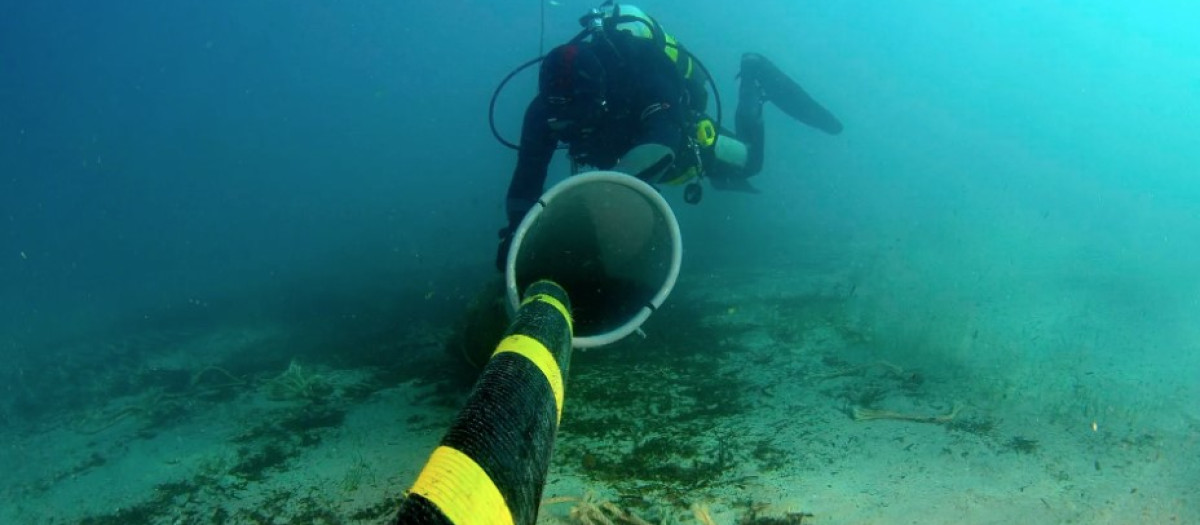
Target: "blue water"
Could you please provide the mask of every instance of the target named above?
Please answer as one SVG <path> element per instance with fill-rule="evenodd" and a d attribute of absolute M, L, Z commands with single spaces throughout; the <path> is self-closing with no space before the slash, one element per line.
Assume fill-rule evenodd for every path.
<path fill-rule="evenodd" d="M 489 98 L 503 74 L 576 31 L 576 19 L 591 3 L 563 0 L 544 8 L 536 2 L 266 2 L 133 0 L 121 2 L 5 2 L 0 8 L 0 349 L 14 364 L 60 339 L 171 311 L 203 314 L 214 305 L 285 303 L 299 296 L 350 289 L 373 301 L 392 293 L 418 301 L 466 275 L 479 282 L 488 276 L 514 154 L 492 140 L 485 121 Z M 997 300 L 1009 309 L 1067 308 L 1094 315 L 1073 328 L 1144 334 L 1105 351 L 1195 351 L 1197 331 L 1189 320 L 1200 304 L 1200 133 L 1196 133 L 1200 10 L 1188 2 L 797 2 L 776 0 L 729 3 L 658 1 L 641 4 L 709 66 L 732 114 L 738 58 L 743 51 L 762 52 L 795 77 L 847 126 L 842 136 L 828 137 L 768 109 L 768 157 L 758 196 L 709 192 L 701 206 L 688 207 L 669 189 L 682 221 L 687 249 L 685 272 L 716 266 L 785 268 L 829 253 L 850 254 L 871 291 L 862 308 L 888 308 L 880 322 L 898 325 L 959 312 L 964 305 Z M 533 79 L 519 76 L 499 100 L 500 130 L 514 140 Z M 997 334 L 1020 326 L 981 321 Z"/>

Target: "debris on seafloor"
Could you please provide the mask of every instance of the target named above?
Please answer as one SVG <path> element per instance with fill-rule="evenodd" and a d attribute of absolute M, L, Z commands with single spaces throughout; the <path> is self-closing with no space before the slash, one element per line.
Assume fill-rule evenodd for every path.
<path fill-rule="evenodd" d="M 579 497 L 568 496 L 552 498 L 543 501 L 542 506 L 564 503 L 574 503 L 566 519 L 566 523 L 581 525 L 653 525 L 648 521 L 644 520 L 629 510 L 624 509 L 609 501 L 600 498 L 594 493 L 590 491 Z"/>
<path fill-rule="evenodd" d="M 574 525 L 654 525 L 655 522 L 642 518 L 629 509 L 625 509 L 612 502 L 600 498 L 594 493 L 590 491 L 579 497 L 567 496 L 550 498 L 542 502 L 542 506 L 566 503 L 574 503 L 567 516 L 558 518 L 562 522 Z M 737 521 L 735 525 L 802 525 L 805 518 L 812 518 L 814 514 L 806 512 L 788 512 L 781 516 L 765 516 L 760 513 L 768 507 L 764 504 L 749 505 L 749 511 Z M 695 502 L 690 508 L 695 522 L 701 525 L 719 525 L 707 504 Z M 668 511 L 662 515 L 657 523 L 661 525 L 680 523 L 679 519 Z"/>
<path fill-rule="evenodd" d="M 948 423 L 954 420 L 963 407 L 960 403 L 955 403 L 950 411 L 945 414 L 937 415 L 904 413 L 884 410 L 869 409 L 861 407 L 852 407 L 851 414 L 854 420 L 859 421 L 885 419 L 905 421 L 933 423 Z"/>

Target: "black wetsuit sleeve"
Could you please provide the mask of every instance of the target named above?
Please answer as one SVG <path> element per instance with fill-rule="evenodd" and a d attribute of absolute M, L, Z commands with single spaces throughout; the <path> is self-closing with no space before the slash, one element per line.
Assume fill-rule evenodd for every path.
<path fill-rule="evenodd" d="M 536 97 L 527 107 L 523 123 L 517 163 L 507 192 L 506 211 L 510 227 L 515 227 L 543 193 L 549 165 L 556 148 L 557 142 L 547 124 L 547 112 L 544 103 Z"/>

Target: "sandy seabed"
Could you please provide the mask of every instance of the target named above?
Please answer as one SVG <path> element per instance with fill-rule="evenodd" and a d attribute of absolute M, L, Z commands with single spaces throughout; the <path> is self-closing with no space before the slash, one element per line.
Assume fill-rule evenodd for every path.
<path fill-rule="evenodd" d="M 1101 343 L 1049 343 L 1031 351 L 1028 333 L 1004 333 L 968 314 L 921 331 L 884 321 L 870 290 L 852 284 L 842 270 L 797 276 L 781 270 L 686 275 L 669 301 L 644 328 L 647 335 L 574 355 L 567 384 L 566 407 L 544 496 L 540 523 L 1047 523 L 1200 523 L 1200 416 L 1195 349 L 1175 357 L 1111 355 Z M 336 359 L 299 359 L 267 373 L 240 373 L 196 360 L 195 344 L 186 356 L 177 344 L 145 365 L 148 369 L 186 367 L 189 378 L 176 386 L 137 389 L 0 430 L 0 523 L 386 523 L 465 398 L 469 386 L 445 373 L 459 365 L 438 344 L 450 327 L 425 328 L 395 345 L 396 366 L 339 366 Z M 287 326 L 238 327 L 200 338 L 228 355 Z M 987 315 L 1022 315 L 993 309 Z"/>

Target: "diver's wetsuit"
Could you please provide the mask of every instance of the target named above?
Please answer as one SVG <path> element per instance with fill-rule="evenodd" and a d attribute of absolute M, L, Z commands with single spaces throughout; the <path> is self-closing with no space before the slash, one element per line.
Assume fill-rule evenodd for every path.
<path fill-rule="evenodd" d="M 635 146 L 643 144 L 660 144 L 674 150 L 677 166 L 686 155 L 680 155 L 687 144 L 685 131 L 688 127 L 687 89 L 674 64 L 661 48 L 646 39 L 631 38 L 617 41 L 612 49 L 601 43 L 587 42 L 580 45 L 590 45 L 603 64 L 607 75 L 606 111 L 592 129 L 586 133 L 577 131 L 557 132 L 550 127 L 548 120 L 552 117 L 548 103 L 540 95 L 530 103 L 524 116 L 517 164 L 507 194 L 506 207 L 509 224 L 515 226 L 542 194 L 549 164 L 559 142 L 568 143 L 570 157 L 577 163 L 603 169 L 612 169 L 621 156 Z"/>
<path fill-rule="evenodd" d="M 738 105 L 735 116 L 736 134 L 722 128 L 721 135 L 734 138 L 746 146 L 745 157 L 741 165 L 716 162 L 714 148 L 694 148 L 690 138 L 705 109 L 707 94 L 698 75 L 686 80 L 661 46 L 649 40 L 619 35 L 605 43 L 585 42 L 579 45 L 590 45 L 606 71 L 606 110 L 586 132 L 573 131 L 559 132 L 550 127 L 551 107 L 540 94 L 531 102 L 524 117 L 517 165 L 507 194 L 506 207 L 509 226 L 502 234 L 510 233 L 542 194 L 549 164 L 559 142 L 568 143 L 571 159 L 579 164 L 610 170 L 635 146 L 655 144 L 667 147 L 674 154 L 664 162 L 672 162 L 662 180 L 670 180 L 694 167 L 718 189 L 755 191 L 746 180 L 762 170 L 765 138 L 762 114 L 763 102 L 770 101 L 786 114 L 803 123 L 833 135 L 842 132 L 841 122 L 766 58 L 753 52 L 744 54 L 741 61 Z"/>

